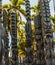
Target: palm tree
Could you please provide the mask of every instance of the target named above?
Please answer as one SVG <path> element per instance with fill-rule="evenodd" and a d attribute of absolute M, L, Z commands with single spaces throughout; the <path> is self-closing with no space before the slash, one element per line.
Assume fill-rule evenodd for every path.
<path fill-rule="evenodd" d="M 10 31 L 10 10 L 13 9 L 19 12 L 17 12 L 18 14 L 17 16 L 18 20 L 16 21 L 19 21 L 20 13 L 23 15 L 25 16 L 23 17 L 26 17 L 26 13 L 24 9 L 20 7 L 22 6 L 20 5 L 24 5 L 25 3 L 25 1 L 23 0 L 10 0 L 11 4 L 7 4 L 3 5 L 3 9 L 6 9 L 8 13 L 8 25 L 9 23 L 8 28 Z"/>
<path fill-rule="evenodd" d="M 10 0 L 12 8 L 11 6 L 12 9 L 13 7 L 14 11 L 16 9 L 17 10 L 25 16 L 26 14 L 25 15 L 25 11 L 22 7 L 21 9 L 21 5 L 24 5 L 25 3 L 25 1 L 23 0 Z"/>
<path fill-rule="evenodd" d="M 16 15 L 15 11 L 11 11 L 10 16 L 11 14 L 10 18 L 11 16 L 11 22 L 10 20 L 11 24 L 11 32 L 12 44 L 12 65 L 18 65 L 18 54 L 17 41 L 17 24 L 16 19 Z"/>
<path fill-rule="evenodd" d="M 17 65 L 17 60 L 18 60 L 18 49 L 17 49 L 17 22 L 19 22 L 20 13 L 23 14 L 25 16 L 26 15 L 25 10 L 21 8 L 21 5 L 23 5 L 25 3 L 24 0 L 10 0 L 11 4 L 9 4 L 7 5 L 7 4 L 6 5 L 3 5 L 3 9 L 6 9 L 8 13 L 8 28 L 12 34 L 11 34 L 11 37 L 12 37 L 12 57 L 13 58 L 12 61 L 14 61 L 14 64 L 13 64 L 13 62 L 12 62 L 12 65 Z M 16 13 L 13 13 L 14 12 L 10 13 L 12 10 L 15 11 Z M 13 20 L 15 19 L 16 21 L 13 23 Z M 11 15 L 11 21 L 10 21 L 10 15 Z M 12 16 L 14 16 L 15 15 L 15 17 L 14 18 Z M 11 29 L 10 29 L 10 25 L 11 25 Z M 16 28 L 13 30 L 13 28 Z M 15 51 L 16 53 L 13 52 Z M 12 20 L 12 19 L 14 19 Z M 13 37 L 15 37 L 13 38 Z M 13 40 L 13 39 L 15 39 Z M 15 14 L 16 14 L 16 15 Z M 11 23 L 11 24 L 10 24 Z M 16 32 L 16 33 L 15 32 Z M 14 41 L 14 42 L 13 42 Z M 15 60 L 16 59 L 16 60 Z"/>
<path fill-rule="evenodd" d="M 27 20 L 25 28 L 26 34 L 26 60 L 25 61 L 27 65 L 30 64 L 34 63 L 33 62 L 33 49 L 31 48 L 32 44 L 32 34 L 31 25 L 30 12 L 30 4 L 29 0 L 25 0 L 26 6 L 26 20 Z"/>
<path fill-rule="evenodd" d="M 17 65 L 18 63 L 17 64 L 18 58 L 18 54 L 17 41 L 17 23 L 19 20 L 18 19 L 20 16 L 20 12 L 23 14 L 25 12 L 21 7 L 20 5 L 25 3 L 19 0 L 10 0 L 11 2 L 11 8 L 12 6 L 11 13 L 12 11 L 11 16 L 11 31 L 12 43 L 12 57 L 13 59 L 11 60 L 15 62 L 13 63 L 12 61 L 12 65 Z M 18 13 L 18 18 L 17 16 Z M 14 11 L 14 12 L 13 13 L 13 11 Z M 16 12 L 16 13 L 15 14 L 15 12 Z M 25 14 L 24 15 L 25 17 Z M 14 51 L 15 51 L 15 52 L 14 53 Z"/>

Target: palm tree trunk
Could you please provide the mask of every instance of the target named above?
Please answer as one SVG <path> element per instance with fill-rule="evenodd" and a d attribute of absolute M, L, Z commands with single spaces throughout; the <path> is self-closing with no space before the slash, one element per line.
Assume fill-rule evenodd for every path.
<path fill-rule="evenodd" d="M 18 59 L 18 54 L 17 41 L 17 24 L 16 19 L 16 15 L 15 11 L 12 11 L 10 15 L 11 15 L 11 32 L 12 44 L 12 65 L 18 65 L 18 61 L 17 63 Z"/>
<path fill-rule="evenodd" d="M 33 49 L 31 48 L 32 44 L 32 33 L 31 26 L 30 13 L 30 4 L 29 0 L 25 0 L 26 4 L 26 20 L 27 20 L 25 29 L 26 31 L 26 60 L 25 60 L 27 65 L 32 64 L 33 60 Z"/>

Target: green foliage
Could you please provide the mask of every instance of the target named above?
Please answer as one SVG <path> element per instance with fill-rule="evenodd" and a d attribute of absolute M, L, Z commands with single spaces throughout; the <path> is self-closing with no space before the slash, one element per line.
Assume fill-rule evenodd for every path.
<path fill-rule="evenodd" d="M 50 16 L 51 19 L 54 24 L 55 24 L 55 14 L 54 16 Z"/>
<path fill-rule="evenodd" d="M 34 11 L 33 12 L 39 13 L 37 12 L 40 12 L 40 8 L 38 3 L 37 5 L 36 5 L 30 8 Z"/>
<path fill-rule="evenodd" d="M 54 16 L 50 16 L 51 21 L 52 20 L 53 32 L 55 32 L 55 14 Z"/>
<path fill-rule="evenodd" d="M 10 0 L 10 1 L 14 7 L 15 6 L 18 4 L 18 0 Z"/>
<path fill-rule="evenodd" d="M 36 5 L 31 7 L 30 6 L 31 10 L 35 13 L 31 15 L 31 20 L 33 20 L 36 13 L 37 15 L 40 11 L 39 3 Z"/>

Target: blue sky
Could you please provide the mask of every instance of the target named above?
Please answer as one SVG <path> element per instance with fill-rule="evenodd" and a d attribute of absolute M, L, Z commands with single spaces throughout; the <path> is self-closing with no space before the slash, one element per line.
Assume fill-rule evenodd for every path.
<path fill-rule="evenodd" d="M 37 4 L 35 3 L 39 0 L 30 0 L 31 5 Z M 9 0 L 2 0 L 3 1 L 3 5 L 4 4 L 10 3 Z M 33 3 L 33 1 L 34 1 L 34 2 Z"/>
<path fill-rule="evenodd" d="M 3 4 L 5 4 L 9 3 L 9 0 L 2 0 Z"/>
<path fill-rule="evenodd" d="M 51 10 L 50 9 L 52 16 L 54 13 L 53 4 L 53 0 L 51 0 L 50 4 L 50 8 Z M 30 2 L 31 6 L 35 5 L 35 3 L 36 5 L 38 0 L 30 0 Z M 2 0 L 3 2 L 3 4 L 7 4 L 10 3 L 9 0 Z"/>

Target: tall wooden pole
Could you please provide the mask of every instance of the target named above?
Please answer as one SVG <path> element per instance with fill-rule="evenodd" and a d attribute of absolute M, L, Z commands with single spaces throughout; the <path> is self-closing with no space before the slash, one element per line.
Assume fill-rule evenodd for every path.
<path fill-rule="evenodd" d="M 32 65 L 33 59 L 33 49 L 31 48 L 32 44 L 32 34 L 31 25 L 30 12 L 30 4 L 29 0 L 25 0 L 26 6 L 26 20 L 27 20 L 25 29 L 26 31 L 26 64 L 28 65 Z"/>
<path fill-rule="evenodd" d="M 36 64 L 39 65 L 45 65 L 45 61 L 44 52 L 44 46 L 43 42 L 42 29 L 42 25 L 40 11 L 39 14 L 34 17 L 34 21 L 35 31 L 35 36 L 37 48 L 37 57 Z"/>
<path fill-rule="evenodd" d="M 52 25 L 50 19 L 50 11 L 49 4 L 48 0 L 40 0 L 40 5 L 41 15 L 42 27 L 43 40 L 44 50 L 45 48 L 46 53 L 46 57 L 45 57 L 47 61 L 47 65 L 54 65 L 52 64 L 52 60 L 53 54 L 52 56 L 53 52 L 53 38 Z"/>

